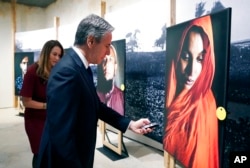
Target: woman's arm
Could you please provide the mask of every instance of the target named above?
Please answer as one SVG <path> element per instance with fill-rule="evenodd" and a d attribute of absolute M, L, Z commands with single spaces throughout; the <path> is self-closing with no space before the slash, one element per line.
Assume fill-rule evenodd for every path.
<path fill-rule="evenodd" d="M 34 100 L 30 97 L 22 97 L 22 101 L 24 105 L 26 108 L 41 109 L 46 109 L 46 103 L 42 102 L 39 102 Z"/>

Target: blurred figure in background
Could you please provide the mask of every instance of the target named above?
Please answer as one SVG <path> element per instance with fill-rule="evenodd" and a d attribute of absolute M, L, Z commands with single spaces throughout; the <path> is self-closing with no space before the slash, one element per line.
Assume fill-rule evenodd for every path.
<path fill-rule="evenodd" d="M 25 129 L 28 136 L 32 152 L 34 154 L 32 164 L 34 168 L 36 168 L 37 156 L 39 150 L 40 142 L 45 121 L 46 117 L 46 91 L 47 83 L 50 73 L 52 69 L 55 65 L 63 56 L 64 50 L 62 46 L 59 41 L 55 40 L 50 40 L 45 43 L 40 54 L 38 61 L 31 65 L 30 65 L 24 78 L 23 85 L 20 94 L 22 96 L 22 100 L 25 107 L 24 117 L 25 123 Z"/>

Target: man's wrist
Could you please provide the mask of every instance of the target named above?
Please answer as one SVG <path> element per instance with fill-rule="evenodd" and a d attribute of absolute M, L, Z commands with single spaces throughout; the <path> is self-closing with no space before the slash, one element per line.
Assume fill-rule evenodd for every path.
<path fill-rule="evenodd" d="M 127 128 L 127 129 L 132 130 L 131 128 L 131 124 L 135 121 L 131 120 Z"/>

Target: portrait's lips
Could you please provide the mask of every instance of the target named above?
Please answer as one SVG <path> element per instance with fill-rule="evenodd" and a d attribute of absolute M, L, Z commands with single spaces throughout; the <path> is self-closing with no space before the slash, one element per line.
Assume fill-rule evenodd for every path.
<path fill-rule="evenodd" d="M 193 85 L 194 82 L 195 81 L 190 78 L 188 78 L 185 80 L 185 84 L 188 85 Z"/>
<path fill-rule="evenodd" d="M 105 76 L 110 74 L 109 71 L 105 70 L 104 73 Z"/>

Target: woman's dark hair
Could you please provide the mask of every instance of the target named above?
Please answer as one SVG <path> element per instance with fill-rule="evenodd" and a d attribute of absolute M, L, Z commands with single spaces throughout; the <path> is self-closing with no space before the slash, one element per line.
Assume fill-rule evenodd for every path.
<path fill-rule="evenodd" d="M 61 50 L 62 54 L 61 52 L 60 58 L 62 58 L 64 51 L 63 47 L 59 41 L 55 40 L 50 40 L 45 43 L 40 54 L 40 56 L 38 62 L 37 61 L 38 67 L 36 72 L 38 76 L 45 80 L 48 80 L 49 75 L 52 68 L 53 67 L 49 64 L 49 60 L 50 54 L 52 50 L 55 46 L 58 46 Z"/>

